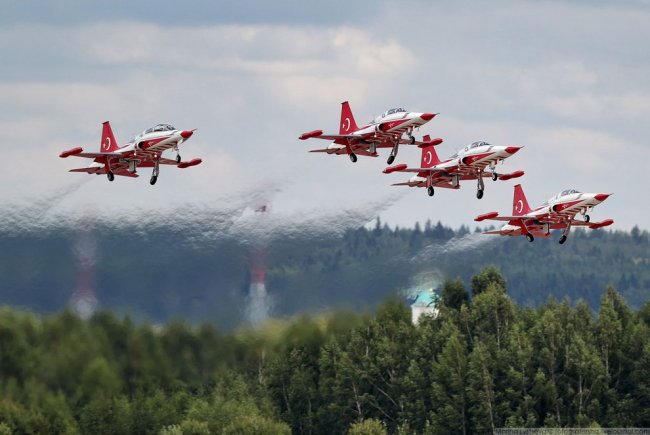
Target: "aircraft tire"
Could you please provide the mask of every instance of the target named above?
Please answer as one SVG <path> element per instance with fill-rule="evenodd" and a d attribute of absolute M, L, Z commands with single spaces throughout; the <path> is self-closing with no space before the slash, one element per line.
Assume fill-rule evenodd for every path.
<path fill-rule="evenodd" d="M 110 182 L 113 182 L 114 180 L 114 175 L 110 170 L 107 174 L 107 177 Z"/>
<path fill-rule="evenodd" d="M 411 145 L 414 145 L 416 141 L 416 140 L 414 136 L 410 136 L 409 139 Z"/>
<path fill-rule="evenodd" d="M 526 233 L 526 238 L 529 242 L 533 242 L 534 240 L 534 236 L 532 234 L 528 233 L 527 235 Z"/>
<path fill-rule="evenodd" d="M 387 160 L 387 164 L 389 164 L 389 165 L 393 163 L 395 159 L 395 156 L 391 154 L 391 156 L 390 154 Z"/>
<path fill-rule="evenodd" d="M 476 195 L 478 199 L 481 199 L 483 196 L 484 191 L 482 189 L 478 189 Z"/>
<path fill-rule="evenodd" d="M 153 175 L 150 180 L 150 184 L 153 185 L 155 185 L 157 181 L 157 176 Z"/>
<path fill-rule="evenodd" d="M 562 235 L 559 240 L 559 244 L 564 244 L 566 242 L 567 238 L 567 236 L 566 235 Z"/>
<path fill-rule="evenodd" d="M 352 153 L 350 153 L 349 155 L 350 161 L 354 163 L 357 162 L 357 158 L 356 154 Z"/>
<path fill-rule="evenodd" d="M 585 218 L 585 222 L 588 222 L 586 223 L 590 222 L 590 217 L 587 213 L 584 218 Z"/>
<path fill-rule="evenodd" d="M 179 163 L 181 162 L 181 157 L 178 153 L 176 157 L 176 162 Z"/>
<path fill-rule="evenodd" d="M 497 181 L 498 177 L 499 176 L 495 173 L 492 174 L 492 179 L 493 181 Z"/>
<path fill-rule="evenodd" d="M 434 194 L 435 192 L 433 187 L 431 186 L 430 185 L 427 189 L 427 192 L 430 197 L 434 196 Z"/>

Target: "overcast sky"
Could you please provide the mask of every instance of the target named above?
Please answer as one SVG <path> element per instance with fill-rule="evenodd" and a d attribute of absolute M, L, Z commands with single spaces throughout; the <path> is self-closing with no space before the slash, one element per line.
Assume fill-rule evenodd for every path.
<path fill-rule="evenodd" d="M 592 213 L 592 219 L 614 218 L 618 230 L 636 225 L 649 230 L 650 198 L 648 190 L 650 87 L 650 1 L 481 1 L 465 2 L 299 1 L 179 2 L 167 1 L 0 1 L 0 128 L 4 141 L 0 172 L 1 203 L 26 202 L 70 188 L 58 206 L 74 214 L 94 209 L 101 215 L 137 207 L 140 213 L 186 203 L 216 206 L 236 193 L 268 192 L 274 211 L 292 216 L 384 201 L 377 211 L 391 225 L 408 226 L 431 219 L 455 227 L 473 223 L 474 216 L 493 210 L 510 213 L 513 185 L 521 182 L 532 206 L 566 188 L 615 194 Z M 466 182 L 459 191 L 438 189 L 432 199 L 421 189 L 389 186 L 409 178 L 406 174 L 381 174 L 386 165 L 387 150 L 378 158 L 362 158 L 354 165 L 347 158 L 306 152 L 328 144 L 322 140 L 298 141 L 300 133 L 316 129 L 338 132 L 341 101 L 349 100 L 359 124 L 392 107 L 439 114 L 417 134 L 445 138 L 437 149 L 441 158 L 476 140 L 526 147 L 503 165 L 503 171 L 525 170 L 524 178 L 505 182 L 488 182 L 483 200 L 476 200 L 474 182 Z M 92 151 L 99 148 L 102 121 L 110 120 L 117 140 L 122 143 L 155 123 L 170 123 L 181 129 L 199 128 L 180 151 L 184 158 L 203 157 L 204 164 L 186 170 L 163 167 L 156 187 L 148 185 L 150 170 L 142 170 L 140 179 L 117 178 L 112 184 L 106 178 L 66 172 L 89 162 L 79 158 L 58 159 L 60 151 L 79 146 Z M 419 164 L 419 148 L 403 146 L 395 163 Z"/>

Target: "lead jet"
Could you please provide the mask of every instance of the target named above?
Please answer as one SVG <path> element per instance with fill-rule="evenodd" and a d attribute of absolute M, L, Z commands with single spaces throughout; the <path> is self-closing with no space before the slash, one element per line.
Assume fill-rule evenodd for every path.
<path fill-rule="evenodd" d="M 477 198 L 482 199 L 485 187 L 483 178 L 490 177 L 494 180 L 507 180 L 525 175 L 523 171 L 517 171 L 506 174 L 499 174 L 496 170 L 496 165 L 519 151 L 522 147 L 510 146 L 494 146 L 482 141 L 472 143 L 459 151 L 444 161 L 440 160 L 433 145 L 428 143 L 430 138 L 425 135 L 422 147 L 421 168 L 409 168 L 405 163 L 386 168 L 383 172 L 387 174 L 394 172 L 416 172 L 408 181 L 392 184 L 413 187 L 426 187 L 429 196 L 434 196 L 434 187 L 454 189 L 459 189 L 461 180 L 477 180 Z"/>
<path fill-rule="evenodd" d="M 422 145 L 424 142 L 417 141 L 413 135 L 413 131 L 433 119 L 436 114 L 430 113 L 409 112 L 401 108 L 390 109 L 364 126 L 358 128 L 348 102 L 344 101 L 342 105 L 339 134 L 324 134 L 322 130 L 315 130 L 301 135 L 298 139 L 303 140 L 315 138 L 333 141 L 327 148 L 311 150 L 310 152 L 319 152 L 338 155 L 347 154 L 352 162 L 357 162 L 357 155 L 377 157 L 377 148 L 393 148 L 386 163 L 391 164 L 397 155 L 400 144 Z M 434 139 L 432 143 L 438 144 L 442 142 L 442 139 Z"/>
<path fill-rule="evenodd" d="M 174 165 L 180 168 L 186 168 L 200 164 L 202 160 L 198 157 L 189 161 L 182 161 L 179 152 L 179 147 L 193 135 L 194 130 L 179 130 L 169 124 L 159 124 L 146 130 L 121 148 L 116 141 L 109 122 L 105 121 L 103 125 L 102 137 L 99 152 L 85 152 L 80 146 L 60 153 L 61 158 L 72 156 L 94 159 L 88 167 L 69 170 L 69 172 L 82 172 L 99 175 L 106 174 L 108 180 L 112 182 L 115 176 L 138 177 L 137 168 L 153 168 L 150 180 L 151 186 L 156 183 L 159 173 L 159 165 Z M 175 159 L 162 158 L 162 153 L 170 148 L 177 153 Z"/>
<path fill-rule="evenodd" d="M 480 215 L 473 220 L 479 222 L 485 220 L 507 221 L 507 223 L 499 230 L 483 232 L 486 234 L 497 234 L 505 236 L 515 236 L 524 235 L 529 242 L 533 242 L 535 236 L 550 238 L 550 231 L 554 229 L 562 229 L 563 233 L 559 240 L 559 244 L 564 244 L 573 226 L 580 226 L 595 229 L 607 226 L 615 223 L 611 218 L 600 222 L 590 222 L 590 217 L 587 213 L 594 207 L 607 199 L 611 194 L 597 193 L 582 193 L 573 189 L 564 190 L 551 198 L 534 210 L 530 208 L 521 186 L 517 184 L 514 188 L 513 207 L 512 216 L 499 216 L 498 212 L 492 212 Z M 582 215 L 582 220 L 576 218 L 578 214 Z"/>

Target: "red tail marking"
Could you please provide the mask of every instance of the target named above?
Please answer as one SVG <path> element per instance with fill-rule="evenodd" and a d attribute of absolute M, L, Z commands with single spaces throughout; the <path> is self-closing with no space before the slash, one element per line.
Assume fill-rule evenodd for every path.
<path fill-rule="evenodd" d="M 341 115 L 340 134 L 348 134 L 354 131 L 359 130 L 354 119 L 349 103 L 346 101 L 342 103 Z"/>
<path fill-rule="evenodd" d="M 109 121 L 105 121 L 103 125 L 102 137 L 100 147 L 100 152 L 104 152 L 107 153 L 112 152 L 120 148 L 117 143 L 113 134 Z"/>
<path fill-rule="evenodd" d="M 422 148 L 421 167 L 424 168 L 430 168 L 441 162 L 435 150 L 435 145 L 430 145 Z"/>
<path fill-rule="evenodd" d="M 531 209 L 527 201 L 526 197 L 520 184 L 514 185 L 513 210 L 513 216 L 521 216 L 530 213 Z"/>

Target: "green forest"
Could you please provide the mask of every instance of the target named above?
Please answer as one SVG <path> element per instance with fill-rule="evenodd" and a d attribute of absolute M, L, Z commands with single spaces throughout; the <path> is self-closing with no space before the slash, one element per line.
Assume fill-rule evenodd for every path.
<path fill-rule="evenodd" d="M 487 267 L 472 276 L 466 287 L 459 278 L 444 281 L 438 316 L 422 316 L 418 325 L 412 325 L 410 309 L 400 300 L 385 300 L 372 313 L 360 314 L 336 311 L 316 316 L 298 316 L 269 322 L 261 328 L 222 332 L 210 323 L 194 327 L 178 319 L 160 326 L 136 321 L 101 310 L 85 321 L 70 311 L 43 316 L 8 308 L 0 308 L 0 433 L 169 434 L 385 434 L 451 434 L 490 433 L 499 427 L 650 427 L 650 302 L 633 311 L 613 286 L 602 288 L 597 312 L 587 302 L 549 299 L 535 307 L 517 305 L 509 295 L 508 282 L 496 267 Z"/>

